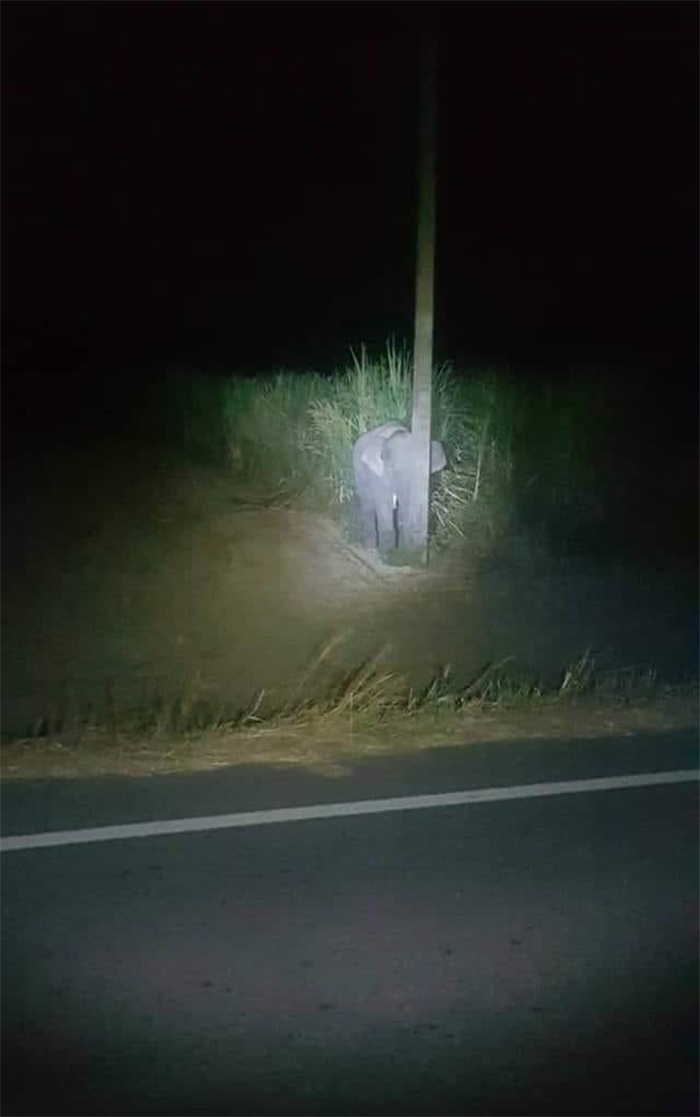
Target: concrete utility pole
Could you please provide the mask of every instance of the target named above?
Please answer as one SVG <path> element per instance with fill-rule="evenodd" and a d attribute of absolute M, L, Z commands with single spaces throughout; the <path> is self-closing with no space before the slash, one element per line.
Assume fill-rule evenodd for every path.
<path fill-rule="evenodd" d="M 424 565 L 428 560 L 428 531 L 434 310 L 434 283 L 436 196 L 435 150 L 436 146 L 436 80 L 437 52 L 434 34 L 428 32 L 421 44 L 419 162 L 416 285 L 412 425 L 412 432 L 416 450 L 408 520 L 403 526 L 406 543 Z"/>

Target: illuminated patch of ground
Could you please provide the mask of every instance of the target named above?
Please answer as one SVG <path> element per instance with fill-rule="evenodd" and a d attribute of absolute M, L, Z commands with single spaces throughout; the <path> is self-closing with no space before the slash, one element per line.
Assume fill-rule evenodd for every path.
<path fill-rule="evenodd" d="M 405 715 L 362 738 L 348 708 L 343 719 L 306 718 L 293 728 L 212 733 L 194 743 L 164 746 L 173 706 L 224 722 L 248 708 L 261 718 L 309 699 L 322 703 L 345 674 L 382 652 L 381 669 L 420 693 L 449 666 L 449 690 L 456 694 L 492 665 L 506 661 L 510 678 L 555 694 L 566 669 L 590 650 L 599 680 L 611 672 L 675 680 L 696 670 L 697 578 L 685 569 L 601 568 L 581 561 L 555 565 L 518 553 L 484 554 L 470 549 L 423 572 L 385 568 L 351 545 L 329 519 L 299 507 L 268 507 L 260 494 L 240 490 L 225 472 L 174 466 L 156 454 L 114 451 L 100 455 L 82 453 L 13 473 L 6 485 L 3 540 L 3 737 L 26 742 L 4 747 L 4 773 L 139 771 L 228 763 L 259 758 L 331 764 L 354 750 L 413 747 L 460 739 L 506 739 L 513 736 L 625 731 L 695 718 L 692 698 L 646 700 L 636 711 L 617 702 L 592 709 L 560 702 L 459 710 L 435 724 Z M 152 718 L 162 708 L 159 743 L 123 737 L 123 727 L 139 709 Z"/>

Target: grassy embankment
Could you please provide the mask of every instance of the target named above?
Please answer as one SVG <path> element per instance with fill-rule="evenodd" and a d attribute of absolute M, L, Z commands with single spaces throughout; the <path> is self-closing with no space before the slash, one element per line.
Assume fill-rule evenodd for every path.
<path fill-rule="evenodd" d="M 435 371 L 432 433 L 444 444 L 450 467 L 434 479 L 431 501 L 432 551 L 435 561 L 471 548 L 494 554 L 517 550 L 560 559 L 572 555 L 637 562 L 651 544 L 641 528 L 645 502 L 657 500 L 651 461 L 642 486 L 639 471 L 645 455 L 645 425 L 624 396 L 629 380 L 589 369 L 567 369 L 555 382 L 532 374 L 518 378 L 508 369 L 453 370 L 445 366 Z M 695 686 L 669 687 L 650 670 L 600 678 L 589 649 L 582 648 L 578 662 L 562 665 L 559 685 L 544 693 L 537 683 L 508 678 L 508 648 L 499 662 L 488 665 L 467 687 L 452 688 L 449 664 L 420 694 L 382 666 L 382 652 L 338 680 L 335 688 L 313 701 L 289 702 L 262 721 L 256 695 L 247 709 L 207 708 L 183 695 L 176 703 L 137 711 L 110 711 L 107 719 L 81 719 L 44 735 L 64 750 L 119 739 L 127 750 L 136 742 L 179 741 L 176 763 L 192 762 L 198 749 L 201 762 L 217 763 L 266 754 L 291 756 L 308 748 L 357 749 L 361 736 L 372 750 L 400 731 L 403 740 L 449 739 L 466 731 L 491 736 L 523 729 L 523 719 L 538 713 L 541 731 L 559 726 L 565 708 L 567 725 L 616 728 L 629 724 L 631 709 L 646 708 L 645 721 L 660 724 L 670 711 L 683 722 L 693 718 Z M 280 502 L 328 512 L 353 539 L 354 511 L 350 453 L 356 435 L 389 417 L 410 421 L 410 365 L 406 355 L 390 345 L 378 360 L 360 353 L 345 371 L 328 377 L 311 372 L 278 372 L 268 377 L 176 372 L 161 380 L 150 404 L 158 413 L 158 427 L 178 456 L 225 465 L 240 486 L 270 503 Z M 664 540 L 688 541 L 687 521 L 680 517 L 665 530 Z M 306 683 L 329 652 L 326 648 L 305 675 Z"/>

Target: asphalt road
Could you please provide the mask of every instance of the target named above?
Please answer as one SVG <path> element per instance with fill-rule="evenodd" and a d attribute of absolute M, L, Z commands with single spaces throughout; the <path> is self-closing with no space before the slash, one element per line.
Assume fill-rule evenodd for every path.
<path fill-rule="evenodd" d="M 422 1114 L 658 1114 L 666 1117 L 698 1113 L 698 784 L 690 781 L 387 811 L 311 818 L 102 840 L 27 849 L 4 848 L 2 859 L 2 1113 L 49 1115 Z M 13 836 L 323 804 L 698 769 L 698 734 L 669 734 L 622 740 L 488 745 L 364 762 L 344 778 L 330 779 L 281 770 L 239 769 L 186 777 L 2 785 L 2 833 Z"/>

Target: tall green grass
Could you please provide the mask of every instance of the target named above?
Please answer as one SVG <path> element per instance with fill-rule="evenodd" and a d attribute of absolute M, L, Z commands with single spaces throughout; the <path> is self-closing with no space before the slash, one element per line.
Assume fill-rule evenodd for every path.
<path fill-rule="evenodd" d="M 529 535 L 549 549 L 562 551 L 595 546 L 624 511 L 641 446 L 621 442 L 630 404 L 614 373 L 574 367 L 553 373 L 496 368 L 455 369 L 444 364 L 434 370 L 433 434 L 445 447 L 449 467 L 432 479 L 431 520 L 434 544 L 445 547 L 461 539 L 473 545 Z M 351 522 L 354 499 L 351 459 L 352 443 L 360 433 L 391 418 L 410 425 L 412 368 L 409 350 L 391 341 L 374 356 L 364 349 L 350 355 L 347 367 L 325 376 L 313 371 L 280 371 L 267 375 L 204 374 L 185 370 L 171 374 L 159 389 L 158 420 L 184 453 L 224 464 L 235 478 L 250 486 L 307 500 Z"/>
<path fill-rule="evenodd" d="M 297 373 L 279 371 L 270 377 L 225 380 L 222 393 L 221 416 L 226 457 L 228 463 L 240 478 L 258 487 L 299 495 L 314 484 L 317 472 L 315 448 L 310 440 L 309 410 L 326 385 L 321 376 L 313 372 Z"/>
<path fill-rule="evenodd" d="M 494 371 L 481 369 L 462 379 L 455 376 L 448 364 L 434 369 L 433 436 L 444 444 L 449 468 L 432 478 L 431 515 L 434 541 L 439 545 L 469 534 L 475 523 L 492 534 L 502 530 L 506 517 L 509 465 L 507 434 L 502 412 L 510 405 L 506 392 L 499 394 Z M 390 342 L 379 356 L 371 357 L 365 349 L 353 355 L 349 367 L 330 381 L 323 396 L 314 400 L 310 406 L 311 442 L 320 460 L 325 463 L 325 480 L 340 508 L 354 505 L 351 459 L 352 444 L 358 435 L 390 418 L 411 426 L 412 361 L 408 350 Z"/>

